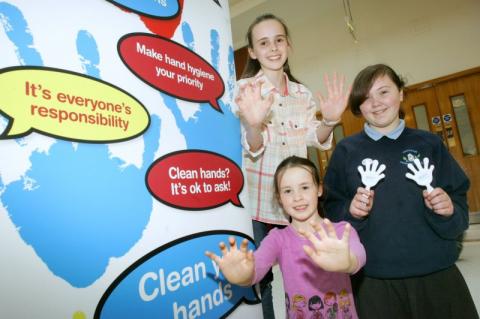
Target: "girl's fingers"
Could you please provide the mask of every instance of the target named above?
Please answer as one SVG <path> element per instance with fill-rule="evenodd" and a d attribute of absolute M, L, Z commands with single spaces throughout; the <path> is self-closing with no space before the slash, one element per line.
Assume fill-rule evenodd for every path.
<path fill-rule="evenodd" d="M 240 96 L 237 96 L 234 100 L 235 104 L 239 105 L 238 106 L 238 107 L 240 114 L 243 108 L 242 101 L 242 100 Z"/>
<path fill-rule="evenodd" d="M 236 249 L 236 241 L 234 237 L 232 235 L 230 238 L 229 236 L 229 240 L 230 248 L 231 250 Z"/>
<path fill-rule="evenodd" d="M 299 230 L 300 234 L 306 237 L 315 247 L 319 244 L 319 240 L 313 233 L 302 230 Z"/>
<path fill-rule="evenodd" d="M 252 261 L 254 260 L 254 255 L 252 250 L 249 250 L 247 253 L 247 260 Z"/>
<path fill-rule="evenodd" d="M 352 90 L 352 85 L 349 85 L 349 86 L 346 93 L 346 97 L 348 98 L 349 97 Z"/>
<path fill-rule="evenodd" d="M 243 94 L 243 93 L 247 87 L 248 85 L 248 83 L 244 84 L 243 84 L 239 86 L 239 90 L 238 91 L 237 96 Z"/>
<path fill-rule="evenodd" d="M 348 244 L 349 242 L 350 235 L 351 231 L 351 225 L 347 223 L 347 225 L 345 226 L 343 234 L 342 239 L 343 242 Z"/>
<path fill-rule="evenodd" d="M 368 213 L 369 208 L 371 200 L 370 201 L 370 196 L 365 193 L 361 192 L 358 192 L 355 196 L 353 200 L 354 200 L 354 203 L 353 204 L 356 209 L 366 213 Z"/>
<path fill-rule="evenodd" d="M 317 223 L 313 225 L 313 227 L 318 234 L 321 240 L 323 240 L 327 238 L 328 236 L 322 224 L 321 223 Z"/>
<path fill-rule="evenodd" d="M 333 238 L 337 238 L 337 235 L 333 225 L 329 220 L 325 218 L 324 221 L 325 224 L 327 229 L 328 237 Z"/>
<path fill-rule="evenodd" d="M 317 94 L 317 98 L 318 98 L 320 103 L 323 104 L 325 103 L 325 99 L 323 95 L 319 92 Z"/>
<path fill-rule="evenodd" d="M 369 198 L 373 193 L 373 190 L 368 190 L 362 187 L 358 187 L 360 188 L 357 188 L 357 195 L 367 196 L 365 197 Z"/>
<path fill-rule="evenodd" d="M 217 264 L 219 264 L 220 260 L 220 257 L 213 253 L 209 251 L 207 251 L 206 250 L 205 255 L 208 257 L 212 260 Z"/>
<path fill-rule="evenodd" d="M 336 70 L 333 74 L 333 92 L 335 96 L 337 96 L 339 92 L 337 75 L 337 74 Z"/>
<path fill-rule="evenodd" d="M 305 252 L 309 257 L 313 259 L 313 258 L 315 254 L 315 253 L 311 247 L 304 245 L 303 248 Z"/>
<path fill-rule="evenodd" d="M 252 91 L 255 97 L 261 97 L 261 85 L 257 84 L 253 87 L 252 86 Z"/>
<path fill-rule="evenodd" d="M 339 94 L 343 94 L 342 93 L 344 89 L 345 79 L 345 75 L 343 75 L 340 77 L 339 90 Z"/>
<path fill-rule="evenodd" d="M 244 253 L 248 252 L 247 251 L 248 241 L 249 240 L 246 239 L 242 240 L 240 247 L 240 251 L 242 251 Z"/>
<path fill-rule="evenodd" d="M 267 97 L 267 102 L 268 108 L 271 106 L 274 100 L 274 96 L 271 92 Z"/>
<path fill-rule="evenodd" d="M 261 91 L 262 85 L 265 83 L 262 81 L 257 81 L 252 84 L 252 88 L 253 90 L 257 96 L 261 96 Z"/>
<path fill-rule="evenodd" d="M 333 92 L 329 78 L 327 74 L 324 74 L 324 82 L 327 89 L 328 95 L 331 96 L 333 95 Z"/>
<path fill-rule="evenodd" d="M 220 242 L 219 245 L 220 250 L 222 254 L 222 255 L 226 255 L 228 252 L 228 250 L 224 242 Z"/>

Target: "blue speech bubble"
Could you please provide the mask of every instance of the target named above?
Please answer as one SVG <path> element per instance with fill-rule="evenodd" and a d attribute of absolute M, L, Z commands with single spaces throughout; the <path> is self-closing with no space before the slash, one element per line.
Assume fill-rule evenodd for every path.
<path fill-rule="evenodd" d="M 220 241 L 227 242 L 230 236 L 236 237 L 237 242 L 241 242 L 245 237 L 249 240 L 248 249 L 254 249 L 254 244 L 252 239 L 244 234 L 237 232 L 223 230 L 199 233 L 178 239 L 158 248 L 141 258 L 128 268 L 111 284 L 102 297 L 96 309 L 94 319 L 103 319 L 134 318 L 139 319 L 176 318 L 180 319 L 195 318 L 224 318 L 233 311 L 243 302 L 250 304 L 256 304 L 260 302 L 254 287 L 242 287 L 231 284 L 227 281 L 214 262 L 204 255 L 207 250 L 221 255 L 218 245 Z"/>
<path fill-rule="evenodd" d="M 175 17 L 179 12 L 179 8 L 180 8 L 178 0 L 145 0 L 141 1 L 135 0 L 106 0 L 112 3 L 141 15 L 154 18 L 165 19 L 170 19 Z"/>

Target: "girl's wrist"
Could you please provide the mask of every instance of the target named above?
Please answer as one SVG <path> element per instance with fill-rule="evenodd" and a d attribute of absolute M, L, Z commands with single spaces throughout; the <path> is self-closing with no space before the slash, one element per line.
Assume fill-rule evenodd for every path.
<path fill-rule="evenodd" d="M 350 254 L 350 263 L 348 271 L 349 274 L 353 274 L 356 271 L 357 267 L 357 259 L 355 255 L 351 253 Z"/>
<path fill-rule="evenodd" d="M 342 119 L 334 120 L 328 120 L 324 118 L 322 118 L 321 121 L 322 125 L 329 127 L 333 127 L 337 125 L 341 120 Z"/>

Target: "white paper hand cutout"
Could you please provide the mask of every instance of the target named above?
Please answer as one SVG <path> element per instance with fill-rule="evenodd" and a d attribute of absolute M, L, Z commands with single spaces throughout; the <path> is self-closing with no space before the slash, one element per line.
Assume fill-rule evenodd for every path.
<path fill-rule="evenodd" d="M 362 162 L 362 166 L 358 166 L 358 170 L 361 176 L 362 183 L 364 184 L 367 190 L 376 185 L 379 181 L 386 176 L 382 173 L 386 168 L 385 164 L 377 165 L 379 164 L 378 160 L 373 160 L 369 158 L 365 158 Z M 364 167 L 362 167 L 365 166 L 365 170 Z"/>
<path fill-rule="evenodd" d="M 417 157 L 413 160 L 416 167 L 410 163 L 406 166 L 414 173 L 412 174 L 407 172 L 405 176 L 410 179 L 414 180 L 418 185 L 427 187 L 427 192 L 429 193 L 434 189 L 431 185 L 433 178 L 433 173 L 434 165 L 429 166 L 428 168 L 429 160 L 426 156 L 423 160 L 423 168 L 420 161 Z"/>

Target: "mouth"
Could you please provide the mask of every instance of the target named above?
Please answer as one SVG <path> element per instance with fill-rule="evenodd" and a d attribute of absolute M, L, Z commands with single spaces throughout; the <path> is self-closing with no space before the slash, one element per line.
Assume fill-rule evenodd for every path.
<path fill-rule="evenodd" d="M 309 205 L 297 205 L 299 206 L 294 206 L 293 208 L 295 211 L 302 212 L 306 210 L 308 206 Z"/>
<path fill-rule="evenodd" d="M 386 107 L 385 109 L 377 110 L 373 112 L 372 113 L 372 114 L 377 115 L 381 115 L 387 111 Z"/>
<path fill-rule="evenodd" d="M 277 61 L 281 59 L 281 55 L 275 55 L 273 56 L 269 56 L 268 59 L 272 61 Z"/>

